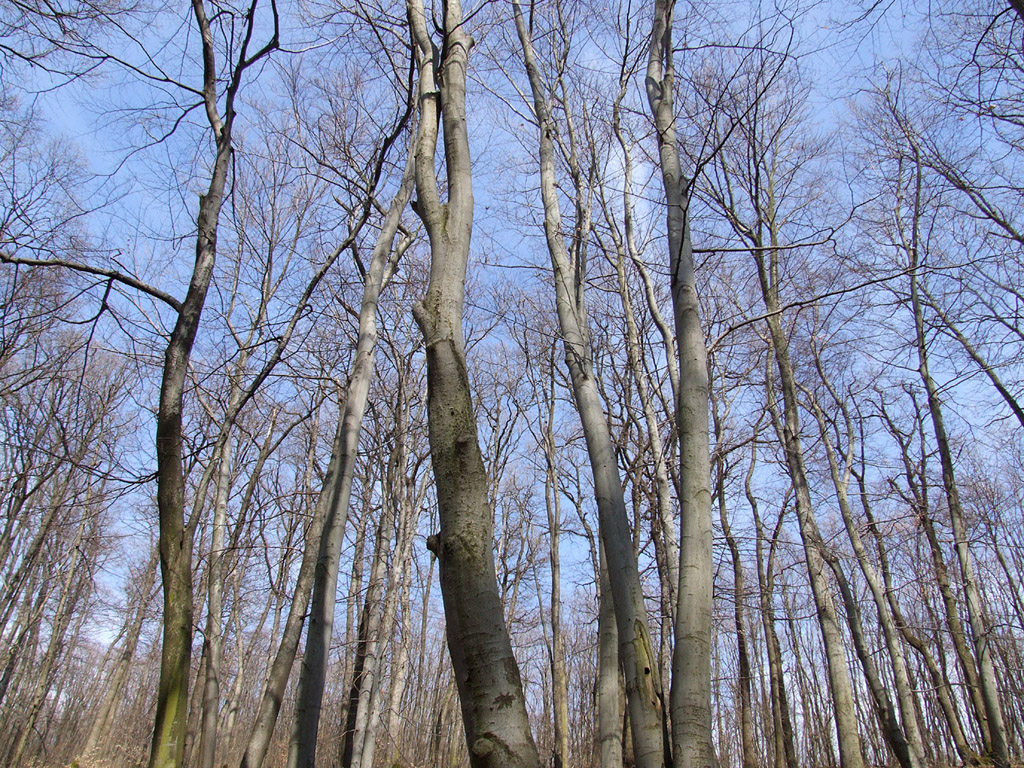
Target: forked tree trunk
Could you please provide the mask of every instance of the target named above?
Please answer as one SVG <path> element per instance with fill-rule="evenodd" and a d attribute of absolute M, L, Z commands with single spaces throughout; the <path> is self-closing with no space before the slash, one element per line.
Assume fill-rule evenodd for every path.
<path fill-rule="evenodd" d="M 431 252 L 430 279 L 425 297 L 414 306 L 414 316 L 426 342 L 429 438 L 441 531 L 430 543 L 438 557 L 449 647 L 462 708 L 462 716 L 471 765 L 476 768 L 537 768 L 539 762 L 528 719 L 519 668 L 513 655 L 496 578 L 493 550 L 493 517 L 488 498 L 488 481 L 479 445 L 466 359 L 462 323 L 466 270 L 473 224 L 473 198 L 465 102 L 466 78 L 471 39 L 466 30 L 460 0 L 448 0 L 442 10 L 443 57 L 431 38 L 422 0 L 408 0 L 407 7 L 413 32 L 419 72 L 420 117 L 416 141 L 416 208 L 428 234 Z M 443 126 L 448 200 L 442 204 L 434 172 L 439 126 Z"/>

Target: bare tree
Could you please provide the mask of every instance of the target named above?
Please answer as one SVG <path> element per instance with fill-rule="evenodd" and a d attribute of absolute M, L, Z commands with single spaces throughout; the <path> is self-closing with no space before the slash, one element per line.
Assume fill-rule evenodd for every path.
<path fill-rule="evenodd" d="M 624 672 L 635 759 L 644 768 L 665 765 L 668 761 L 663 735 L 663 699 L 659 670 L 650 632 L 616 456 L 594 373 L 584 293 L 586 247 L 591 223 L 584 177 L 576 151 L 576 136 L 571 122 L 565 128 L 572 147 L 568 159 L 574 187 L 575 225 L 569 246 L 563 238 L 560 206 L 556 192 L 555 159 L 555 124 L 525 18 L 517 1 L 512 3 L 533 98 L 533 106 L 540 133 L 539 151 L 545 234 L 553 271 L 560 328 L 575 399 L 586 439 L 600 518 L 600 533 L 604 551 L 608 559 L 608 575 L 613 597 L 619 645 L 619 662 Z"/>

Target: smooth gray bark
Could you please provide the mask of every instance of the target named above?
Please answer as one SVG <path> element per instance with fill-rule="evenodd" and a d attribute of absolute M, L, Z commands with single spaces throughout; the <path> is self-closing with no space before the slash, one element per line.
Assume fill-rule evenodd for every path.
<path fill-rule="evenodd" d="M 754 728 L 752 706 L 752 678 L 745 604 L 746 598 L 746 580 L 738 542 L 732 530 L 727 514 L 726 485 L 728 468 L 725 453 L 725 436 L 724 415 L 719 410 L 719 399 L 713 394 L 709 393 L 711 400 L 711 409 L 717 445 L 721 446 L 714 456 L 716 470 L 714 487 L 720 522 L 730 555 L 733 575 L 733 614 L 735 626 L 738 668 L 738 693 L 742 768 L 757 768 L 758 762 L 754 741 Z"/>
<path fill-rule="evenodd" d="M 602 545 L 598 566 L 599 576 L 598 665 L 596 684 L 596 702 L 598 713 L 598 734 L 600 765 L 604 768 L 622 768 L 624 760 L 621 696 L 621 673 L 618 661 L 618 641 L 615 611 Z"/>
<path fill-rule="evenodd" d="M 646 91 L 658 138 L 659 158 L 666 204 L 670 278 L 679 369 L 679 382 L 675 411 L 679 448 L 680 558 L 671 698 L 672 750 L 675 768 L 708 768 L 717 764 L 712 735 L 711 681 L 713 556 L 709 416 L 709 386 L 706 344 L 700 318 L 689 218 L 690 179 L 684 175 L 677 146 L 673 100 L 674 76 L 672 32 L 674 0 L 656 0 L 646 78 Z"/>
<path fill-rule="evenodd" d="M 412 194 L 414 160 L 411 151 L 401 185 L 392 201 L 374 249 L 364 282 L 364 290 L 360 310 L 357 346 L 353 359 L 344 411 L 339 424 L 335 448 L 337 453 L 334 473 L 322 492 L 329 500 L 318 549 L 306 642 L 299 680 L 288 762 L 289 768 L 311 768 L 315 765 L 316 745 L 329 648 L 332 637 L 341 543 L 347 520 L 361 428 L 373 375 L 377 337 L 376 314 L 381 290 L 408 243 L 393 251 L 392 246 L 404 210 Z"/>
<path fill-rule="evenodd" d="M 589 212 L 583 202 L 585 193 L 578 168 L 572 169 L 575 183 L 576 221 L 571 254 L 563 237 L 561 212 L 557 194 L 554 158 L 554 134 L 556 129 L 528 30 L 518 2 L 512 2 L 540 133 L 539 152 L 545 236 L 552 264 L 559 324 L 576 404 L 582 424 L 593 476 L 600 523 L 600 535 L 607 558 L 607 570 L 614 604 L 619 644 L 619 661 L 624 674 L 636 763 L 641 768 L 665 766 L 667 754 L 663 736 L 663 701 L 659 667 L 651 639 L 614 446 L 594 374 L 584 293 L 585 278 L 584 269 L 586 240 L 590 228 Z"/>

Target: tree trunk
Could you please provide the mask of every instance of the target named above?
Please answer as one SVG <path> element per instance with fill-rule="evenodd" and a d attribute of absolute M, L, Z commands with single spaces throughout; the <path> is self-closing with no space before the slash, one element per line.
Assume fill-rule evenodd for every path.
<path fill-rule="evenodd" d="M 679 446 L 680 530 L 680 559 L 671 698 L 672 748 L 675 768 L 708 768 L 717 764 L 713 743 L 711 701 L 712 589 L 713 583 L 711 477 L 708 410 L 709 388 L 706 345 L 700 318 L 689 219 L 690 180 L 684 176 L 676 140 L 673 100 L 674 76 L 672 33 L 674 0 L 656 0 L 646 78 L 648 100 L 658 136 L 659 155 L 667 213 L 670 277 L 679 368 L 679 383 L 675 411 Z"/>
<path fill-rule="evenodd" d="M 954 546 L 960 571 L 978 669 L 979 689 L 991 741 L 991 756 L 998 768 L 1009 768 L 1010 762 L 1006 732 L 992 657 L 988 627 L 983 615 L 983 605 L 970 550 L 963 510 L 955 477 L 952 454 L 946 430 L 937 386 L 929 371 L 923 312 L 918 294 L 916 222 L 912 247 L 907 250 L 911 260 L 911 307 L 913 312 L 919 365 L 918 370 L 927 392 L 928 410 L 937 442 L 947 507 L 954 536 Z M 918 197 L 920 181 L 918 176 Z"/>
<path fill-rule="evenodd" d="M 774 285 L 775 276 L 774 263 L 771 278 L 766 270 L 762 251 L 754 251 L 759 274 L 776 361 L 782 383 L 784 412 L 784 421 L 780 424 L 786 461 L 795 494 L 795 503 L 812 592 L 825 651 L 842 768 L 864 768 L 864 762 L 858 731 L 856 712 L 848 666 L 837 614 L 825 571 L 825 544 L 814 516 L 801 443 L 797 389 L 788 351 L 788 341 L 782 328 Z M 767 393 L 770 408 L 774 408 L 774 391 Z"/>
<path fill-rule="evenodd" d="M 598 564 L 599 576 L 598 661 L 596 684 L 596 702 L 598 713 L 598 735 L 600 760 L 599 765 L 603 768 L 621 768 L 624 764 L 624 754 L 621 699 L 621 673 L 618 661 L 619 649 L 615 611 L 604 553 L 603 543 L 600 547 L 602 553 Z"/>
<path fill-rule="evenodd" d="M 754 729 L 752 707 L 752 679 L 745 611 L 746 591 L 742 560 L 737 541 L 731 530 L 726 511 L 726 460 L 720 449 L 715 458 L 717 467 L 715 489 L 720 521 L 732 562 L 734 611 L 738 664 L 738 689 L 742 768 L 757 768 L 758 760 L 754 743 Z M 716 399 L 712 394 L 711 403 L 717 445 L 724 448 L 725 431 L 720 416 Z"/>
<path fill-rule="evenodd" d="M 847 446 L 842 469 L 831 439 L 824 413 L 816 399 L 811 395 L 811 409 L 817 421 L 844 525 L 855 556 L 871 592 L 891 663 L 902 718 L 902 726 L 895 716 L 888 692 L 879 677 L 865 639 L 859 611 L 837 559 L 832 554 L 827 557 L 840 585 L 855 649 L 871 691 L 876 711 L 891 749 L 904 768 L 923 768 L 925 761 L 923 743 L 918 726 L 918 713 L 905 662 L 903 651 L 881 581 L 869 558 L 854 522 L 848 492 L 853 452 L 853 424 L 848 411 L 822 369 L 820 357 L 816 353 L 815 360 L 820 376 L 845 418 Z"/>
<path fill-rule="evenodd" d="M 754 448 L 745 481 L 745 493 L 750 506 L 756 529 L 755 553 L 757 566 L 759 605 L 764 632 L 769 671 L 769 683 L 773 725 L 774 765 L 778 768 L 798 768 L 793 730 L 785 684 L 780 644 L 775 627 L 774 598 L 774 554 L 777 535 L 782 523 L 784 510 L 780 512 L 779 523 L 767 557 L 764 552 L 765 532 L 760 516 L 757 500 L 753 492 L 752 483 L 756 461 L 756 450 Z M 754 438 L 755 447 L 759 429 L 755 427 Z"/>
<path fill-rule="evenodd" d="M 227 508 L 230 489 L 231 467 L 231 438 L 224 440 L 219 454 L 212 533 L 207 574 L 207 618 L 204 636 L 205 677 L 202 704 L 202 714 L 199 747 L 199 768 L 213 768 L 216 756 L 217 738 L 220 710 L 220 676 L 223 645 L 222 628 L 224 568 L 224 559 L 227 523 Z"/>
<path fill-rule="evenodd" d="M 583 192 L 579 170 L 575 169 L 577 217 L 572 259 L 561 232 L 561 214 L 556 189 L 554 158 L 554 133 L 555 129 L 527 27 L 517 2 L 512 2 L 540 131 L 539 149 L 545 233 L 554 275 L 557 307 L 566 360 L 590 460 L 600 521 L 600 535 L 608 560 L 608 573 L 615 608 L 621 664 L 624 673 L 636 761 L 639 768 L 655 768 L 666 764 L 666 746 L 663 739 L 662 695 L 660 673 L 650 636 L 639 575 L 614 446 L 594 376 L 584 295 L 585 240 L 589 230 L 589 213 L 582 204 Z"/>
<path fill-rule="evenodd" d="M 195 523 L 185 521 L 185 490 L 182 416 L 185 378 L 215 262 L 218 226 L 231 155 L 234 97 L 243 71 L 241 65 L 234 71 L 223 115 L 219 114 L 214 36 L 202 0 L 192 0 L 193 14 L 199 28 L 204 60 L 203 102 L 217 148 L 208 190 L 200 195 L 194 268 L 187 294 L 181 306 L 165 352 L 157 418 L 156 437 L 160 561 L 163 590 L 163 629 L 160 676 L 149 768 L 178 768 L 184 759 L 193 622 L 192 552 Z M 250 33 L 255 22 L 255 12 L 247 17 Z"/>
<path fill-rule="evenodd" d="M 426 342 L 429 438 L 441 531 L 430 542 L 439 562 L 449 650 L 461 701 L 465 736 L 473 768 L 536 768 L 539 763 L 529 724 L 518 665 L 513 654 L 498 590 L 492 546 L 493 516 L 488 501 L 488 482 L 479 445 L 466 360 L 462 323 L 466 270 L 473 224 L 473 199 L 465 103 L 466 77 L 471 40 L 465 28 L 460 0 L 448 0 L 443 9 L 443 57 L 430 38 L 422 0 L 407 0 L 418 60 L 420 117 L 416 139 L 416 209 L 428 233 L 431 252 L 430 279 L 425 297 L 414 305 L 414 316 Z M 448 199 L 443 205 L 438 192 L 434 165 L 439 124 L 443 126 Z"/>
<path fill-rule="evenodd" d="M 412 194 L 414 158 L 410 153 L 401 185 L 392 202 L 377 240 L 366 276 L 359 316 L 358 341 L 348 380 L 348 391 L 335 445 L 338 452 L 337 471 L 322 492 L 330 498 L 318 552 L 305 648 L 296 697 L 296 708 L 288 761 L 289 768 L 314 768 L 316 745 L 328 656 L 332 636 L 341 545 L 348 515 L 360 434 L 373 375 L 377 337 L 376 313 L 382 287 L 408 244 L 404 244 L 392 254 L 392 245 L 404 210 Z"/>

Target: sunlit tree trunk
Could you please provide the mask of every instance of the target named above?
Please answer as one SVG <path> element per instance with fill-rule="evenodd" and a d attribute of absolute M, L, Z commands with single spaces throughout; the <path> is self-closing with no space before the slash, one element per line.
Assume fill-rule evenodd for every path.
<path fill-rule="evenodd" d="M 512 3 L 540 131 L 539 151 L 545 234 L 554 274 L 557 310 L 567 364 L 587 446 L 600 520 L 600 535 L 607 558 L 608 574 L 615 609 L 621 666 L 624 673 L 636 760 L 639 768 L 652 768 L 666 764 L 660 673 L 650 635 L 615 450 L 595 378 L 584 297 L 586 239 L 589 233 L 589 211 L 584 202 L 585 193 L 578 168 L 573 168 L 576 205 L 576 224 L 570 252 L 563 237 L 561 213 L 556 190 L 554 143 L 555 126 L 527 26 L 518 3 Z M 572 127 L 566 127 L 572 140 Z"/>
<path fill-rule="evenodd" d="M 659 158 L 666 204 L 670 278 L 680 379 L 675 410 L 679 450 L 680 558 L 671 697 L 672 749 L 675 768 L 706 768 L 716 765 L 711 718 L 712 587 L 713 583 L 710 446 L 708 413 L 709 387 L 706 344 L 700 318 L 689 219 L 689 197 L 692 180 L 684 175 L 676 140 L 673 99 L 674 77 L 672 32 L 674 0 L 656 0 L 646 78 L 646 91 L 658 138 Z"/>
<path fill-rule="evenodd" d="M 402 183 L 392 202 L 375 246 L 364 282 L 364 290 L 359 315 L 358 341 L 349 376 L 344 410 L 338 429 L 336 470 L 322 492 L 327 498 L 326 515 L 317 558 L 305 649 L 300 673 L 288 762 L 289 768 L 312 768 L 315 764 L 316 746 L 329 649 L 332 636 L 341 545 L 349 508 L 361 429 L 373 375 L 377 335 L 376 314 L 381 290 L 408 244 L 404 242 L 393 252 L 392 247 L 402 214 L 412 194 L 414 161 L 410 153 Z"/>

